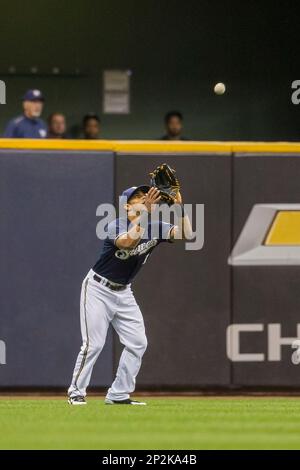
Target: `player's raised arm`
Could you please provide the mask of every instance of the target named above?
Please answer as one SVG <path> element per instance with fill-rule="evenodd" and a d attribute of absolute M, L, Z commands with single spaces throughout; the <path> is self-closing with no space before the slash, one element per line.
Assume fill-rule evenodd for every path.
<path fill-rule="evenodd" d="M 169 240 L 178 239 L 192 239 L 192 227 L 188 216 L 185 212 L 180 191 L 180 183 L 175 169 L 170 167 L 166 162 L 158 166 L 152 173 L 150 173 L 152 186 L 160 190 L 160 194 L 162 202 L 171 206 L 175 203 L 175 209 L 179 220 L 177 225 L 172 228 L 169 235 Z"/>
<path fill-rule="evenodd" d="M 126 208 L 128 214 L 128 218 L 132 224 L 131 228 L 125 233 L 120 236 L 116 241 L 116 246 L 121 249 L 131 249 L 137 246 L 144 234 L 147 225 L 149 213 L 153 211 L 160 200 L 160 191 L 152 186 L 147 194 L 137 194 L 127 203 Z"/>
<path fill-rule="evenodd" d="M 176 209 L 178 217 L 178 225 L 172 228 L 170 234 L 170 240 L 179 239 L 183 239 L 183 240 L 192 238 L 192 229 L 190 221 L 188 215 L 185 213 L 181 193 L 178 191 L 175 198 Z"/>

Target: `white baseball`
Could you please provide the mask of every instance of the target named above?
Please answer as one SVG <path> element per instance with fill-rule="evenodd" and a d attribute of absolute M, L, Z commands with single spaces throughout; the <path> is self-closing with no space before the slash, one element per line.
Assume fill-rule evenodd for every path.
<path fill-rule="evenodd" d="M 215 94 L 220 95 L 224 94 L 226 90 L 226 87 L 224 83 L 220 82 L 221 83 L 217 83 L 214 87 L 214 90 Z"/>

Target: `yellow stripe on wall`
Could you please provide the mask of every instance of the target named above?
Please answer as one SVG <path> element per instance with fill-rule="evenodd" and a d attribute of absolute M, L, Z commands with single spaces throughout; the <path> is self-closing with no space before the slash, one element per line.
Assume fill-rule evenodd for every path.
<path fill-rule="evenodd" d="M 270 246 L 279 245 L 291 246 L 300 245 L 300 211 L 279 211 L 276 215 L 268 234 L 264 245 Z"/>
<path fill-rule="evenodd" d="M 296 142 L 232 142 L 231 145 L 232 152 L 237 153 L 271 153 L 269 154 L 276 153 L 300 153 L 300 143 Z"/>
<path fill-rule="evenodd" d="M 221 153 L 225 154 L 238 153 L 295 153 L 300 155 L 300 143 L 278 142 L 230 142 L 208 141 L 144 141 L 136 140 L 130 141 L 108 140 L 84 140 L 76 139 L 72 140 L 64 139 L 60 140 L 42 139 L 20 139 L 0 138 L 0 149 L 49 150 L 68 150 L 107 151 L 123 153 L 178 153 Z"/>
<path fill-rule="evenodd" d="M 79 140 L 57 139 L 16 139 L 4 138 L 0 140 L 0 149 L 34 150 L 85 150 L 96 151 L 100 150 L 107 151 L 112 151 L 112 145 L 111 141 L 105 140 Z"/>
<path fill-rule="evenodd" d="M 231 154 L 231 143 L 223 142 L 203 141 L 201 142 L 195 141 L 127 141 L 114 141 L 114 151 L 121 153 L 184 153 L 182 154 L 191 153 L 220 153 Z"/>
<path fill-rule="evenodd" d="M 300 153 L 300 143 L 294 142 L 235 142 L 201 141 L 176 141 L 134 140 L 72 140 L 64 139 L 60 140 L 44 139 L 5 139 L 3 137 L 0 141 L 0 149 L 37 150 L 76 150 L 105 151 L 125 153 L 222 153 L 229 154 L 233 152 L 248 153 Z"/>
<path fill-rule="evenodd" d="M 103 140 L 95 140 L 41 139 L 14 139 L 2 138 L 0 141 L 0 149 L 12 149 L 55 150 L 73 150 L 108 151 L 124 153 L 189 153 L 225 153 L 229 154 L 231 151 L 231 147 L 230 143 L 222 142 L 195 142 L 149 141 L 125 141 Z"/>

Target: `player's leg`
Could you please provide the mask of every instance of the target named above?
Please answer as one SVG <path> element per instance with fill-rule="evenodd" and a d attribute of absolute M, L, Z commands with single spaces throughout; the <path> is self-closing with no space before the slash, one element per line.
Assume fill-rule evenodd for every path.
<path fill-rule="evenodd" d="M 130 289 L 123 294 L 117 312 L 112 321 L 112 325 L 119 336 L 121 343 L 125 346 L 121 356 L 115 380 L 106 395 L 106 403 L 117 401 L 122 401 L 126 402 L 135 388 L 136 377 L 140 369 L 142 357 L 147 347 L 147 342 L 142 314 Z"/>
<path fill-rule="evenodd" d="M 89 384 L 94 365 L 105 343 L 105 342 L 110 321 L 109 316 L 109 299 L 107 294 L 99 284 L 93 280 L 92 276 L 88 275 L 84 281 L 82 286 L 81 297 L 80 314 L 81 330 L 83 343 L 77 358 L 74 370 L 71 384 L 68 390 L 69 397 L 85 397 L 86 393 L 86 389 Z M 78 401 L 76 399 L 76 404 L 85 404 L 84 400 Z"/>

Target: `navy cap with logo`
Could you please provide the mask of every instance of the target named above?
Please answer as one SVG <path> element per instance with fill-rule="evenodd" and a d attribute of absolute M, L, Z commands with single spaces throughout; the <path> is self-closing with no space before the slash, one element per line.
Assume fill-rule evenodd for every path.
<path fill-rule="evenodd" d="M 141 185 L 139 186 L 135 186 L 128 188 L 125 190 L 123 192 L 120 197 L 120 200 L 121 204 L 126 204 L 132 196 L 133 197 L 137 192 L 141 191 L 145 193 L 149 192 L 150 186 L 146 185 Z"/>
<path fill-rule="evenodd" d="M 22 99 L 22 101 L 45 101 L 44 97 L 41 91 L 37 89 L 31 89 L 27 90 Z"/>

